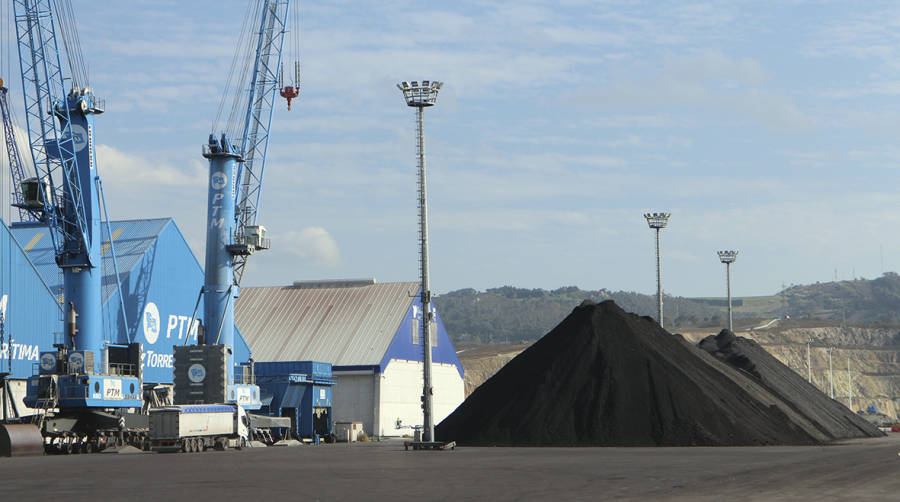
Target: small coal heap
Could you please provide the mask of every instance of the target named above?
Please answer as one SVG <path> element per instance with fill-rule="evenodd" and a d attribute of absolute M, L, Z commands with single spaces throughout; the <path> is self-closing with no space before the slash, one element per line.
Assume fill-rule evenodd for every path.
<path fill-rule="evenodd" d="M 461 444 L 508 445 L 606 445 L 611 446 L 817 444 L 834 438 L 800 414 L 795 407 L 767 389 L 766 384 L 748 376 L 747 369 L 739 369 L 665 331 L 654 320 L 627 313 L 610 300 L 597 304 L 586 301 L 550 332 L 477 388 L 461 406 L 435 429 L 439 440 L 454 440 Z M 745 367 L 759 367 L 761 359 L 749 354 Z"/>
<path fill-rule="evenodd" d="M 871 437 L 883 435 L 871 422 L 853 412 L 842 404 L 830 398 L 795 372 L 783 364 L 754 341 L 743 337 L 736 337 L 731 331 L 724 329 L 717 335 L 706 337 L 699 344 L 700 348 L 732 366 L 746 372 L 771 393 L 787 403 L 813 426 L 830 439 L 839 439 L 857 437 Z"/>

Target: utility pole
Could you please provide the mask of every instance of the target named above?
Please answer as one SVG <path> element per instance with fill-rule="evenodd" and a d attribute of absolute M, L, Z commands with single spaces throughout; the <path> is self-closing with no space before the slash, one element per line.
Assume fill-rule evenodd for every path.
<path fill-rule="evenodd" d="M 657 292 L 658 320 L 660 327 L 664 327 L 663 316 L 663 306 L 661 278 L 660 243 L 660 230 L 666 227 L 671 213 L 646 213 L 644 216 L 650 228 L 655 230 L 656 234 L 656 261 L 657 283 Z"/>
<path fill-rule="evenodd" d="M 434 106 L 442 82 L 423 80 L 420 85 L 417 81 L 401 82 L 397 86 L 402 92 L 407 105 L 417 109 L 417 146 L 419 189 L 419 217 L 421 289 L 421 300 L 423 312 L 422 327 L 423 363 L 423 393 L 422 397 L 423 415 L 423 442 L 434 442 L 432 369 L 431 336 L 431 324 L 434 316 L 431 306 L 431 295 L 429 283 L 428 242 L 426 176 L 424 129 L 424 108 Z"/>
<path fill-rule="evenodd" d="M 728 329 L 733 332 L 732 298 L 731 294 L 730 277 L 730 265 L 735 262 L 738 254 L 738 250 L 722 250 L 724 251 L 717 251 L 720 261 L 726 265 L 727 287 L 728 309 Z"/>
<path fill-rule="evenodd" d="M 807 344 L 807 356 L 808 378 L 808 383 L 812 383 L 811 359 L 811 342 L 812 342 L 811 338 L 809 338 Z"/>
<path fill-rule="evenodd" d="M 850 410 L 853 411 L 853 403 L 852 382 L 850 366 L 850 357 L 848 353 L 847 359 L 847 363 L 848 385 L 848 398 Z"/>
<path fill-rule="evenodd" d="M 832 353 L 835 347 L 830 347 L 828 351 L 829 359 L 829 364 L 830 386 L 830 395 L 831 399 L 834 399 L 834 380 L 832 360 Z"/>

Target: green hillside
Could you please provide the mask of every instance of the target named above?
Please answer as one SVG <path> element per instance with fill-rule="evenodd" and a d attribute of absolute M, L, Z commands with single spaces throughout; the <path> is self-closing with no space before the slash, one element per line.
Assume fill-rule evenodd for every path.
<path fill-rule="evenodd" d="M 480 292 L 473 289 L 463 289 L 435 297 L 435 301 L 450 336 L 458 343 L 521 343 L 535 340 L 550 330 L 584 299 L 600 301 L 611 299 L 628 311 L 643 315 L 656 315 L 656 296 L 639 293 L 607 290 L 585 291 L 573 286 L 553 290 L 527 289 L 505 286 Z M 843 323 L 859 325 L 900 325 L 900 275 L 889 271 L 881 277 L 871 280 L 863 279 L 792 286 L 773 296 L 737 298 L 733 300 L 736 328 L 746 328 L 776 318 L 789 317 L 787 324 L 812 326 Z M 665 296 L 664 301 L 664 314 L 667 329 L 680 329 L 718 327 L 727 325 L 727 301 L 723 298 L 687 298 Z"/>

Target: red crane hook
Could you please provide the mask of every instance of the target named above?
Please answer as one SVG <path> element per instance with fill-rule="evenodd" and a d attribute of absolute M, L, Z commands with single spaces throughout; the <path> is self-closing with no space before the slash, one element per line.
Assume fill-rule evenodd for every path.
<path fill-rule="evenodd" d="M 286 86 L 281 89 L 280 94 L 283 97 L 287 99 L 288 110 L 291 111 L 291 100 L 299 96 L 299 89 L 292 86 Z"/>

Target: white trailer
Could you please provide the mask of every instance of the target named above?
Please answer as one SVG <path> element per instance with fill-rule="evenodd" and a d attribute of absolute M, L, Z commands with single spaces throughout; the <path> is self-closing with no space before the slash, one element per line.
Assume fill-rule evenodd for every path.
<path fill-rule="evenodd" d="M 192 452 L 203 451 L 209 448 L 224 449 L 228 447 L 242 447 L 247 445 L 249 436 L 249 418 L 242 406 L 231 404 L 216 404 L 214 405 L 174 405 L 150 410 L 150 419 L 149 436 L 151 449 L 155 451 L 175 451 Z"/>

